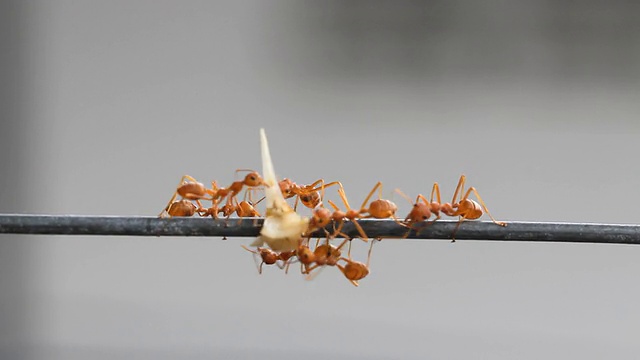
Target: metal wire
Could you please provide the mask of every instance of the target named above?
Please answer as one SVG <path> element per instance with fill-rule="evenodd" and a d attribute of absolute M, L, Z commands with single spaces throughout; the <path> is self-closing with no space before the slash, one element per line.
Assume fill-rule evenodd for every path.
<path fill-rule="evenodd" d="M 153 217 L 95 216 L 60 215 L 36 215 L 0 214 L 0 233 L 13 234 L 87 235 L 154 236 L 244 237 L 254 237 L 258 235 L 262 224 L 263 218 L 216 220 L 209 218 L 171 218 L 165 219 Z M 456 240 L 485 240 L 508 241 L 592 243 L 640 244 L 640 225 L 631 225 L 579 223 L 521 222 L 509 222 L 507 227 L 501 227 L 491 222 L 465 221 L 456 233 Z M 364 219 L 358 221 L 368 236 L 372 238 L 401 238 L 408 231 L 391 220 L 380 220 Z M 411 231 L 408 239 L 450 239 L 458 221 L 442 221 L 430 225 L 418 233 Z M 356 237 L 358 233 L 352 224 L 347 221 L 343 231 L 346 235 Z M 316 236 L 322 236 L 324 232 L 316 232 Z"/>

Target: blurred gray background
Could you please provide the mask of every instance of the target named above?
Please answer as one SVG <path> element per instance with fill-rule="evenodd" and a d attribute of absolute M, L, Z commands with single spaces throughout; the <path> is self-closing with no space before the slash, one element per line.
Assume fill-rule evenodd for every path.
<path fill-rule="evenodd" d="M 436 180 L 449 198 L 461 173 L 479 190 L 496 219 L 505 220 L 639 223 L 637 166 L 640 102 L 640 6 L 634 1 L 340 1 L 303 2 L 285 1 L 0 1 L 0 117 L 1 212 L 17 213 L 155 215 L 163 208 L 182 174 L 230 184 L 235 168 L 260 168 L 258 128 L 266 128 L 277 173 L 301 182 L 341 180 L 352 203 L 358 205 L 377 180 L 383 181 L 387 197 L 396 186 L 412 196 L 428 192 Z M 0 237 L 0 357 L 4 359 L 214 359 L 389 359 L 487 359 L 636 358 L 639 353 L 640 249 L 633 246 L 430 241 L 383 241 L 374 248 L 371 273 L 356 289 L 331 267 L 309 282 L 294 272 L 286 275 L 272 267 L 258 276 L 251 255 L 239 247 L 252 239 L 220 239 L 5 236 Z M 353 256 L 363 261 L 367 247 L 358 242 Z M 410 205 L 395 195 L 402 216 Z"/>

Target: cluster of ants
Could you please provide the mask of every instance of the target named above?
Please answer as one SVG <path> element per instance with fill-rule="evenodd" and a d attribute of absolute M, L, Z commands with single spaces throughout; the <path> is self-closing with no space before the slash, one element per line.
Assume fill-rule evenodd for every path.
<path fill-rule="evenodd" d="M 358 286 L 358 281 L 369 275 L 369 264 L 374 241 L 371 242 L 366 263 L 356 261 L 351 258 L 351 238 L 342 232 L 344 224 L 348 221 L 354 225 L 360 238 L 366 242 L 370 240 L 358 220 L 367 218 L 384 219 L 391 219 L 407 230 L 405 238 L 413 231 L 419 232 L 439 219 L 442 215 L 459 218 L 451 238 L 455 242 L 455 233 L 463 221 L 479 219 L 485 211 L 494 223 L 506 227 L 506 223 L 495 220 L 488 210 L 484 202 L 474 187 L 464 190 L 466 178 L 463 174 L 460 178 L 451 202 L 442 203 L 439 185 L 434 182 L 429 199 L 420 194 L 413 201 L 398 189 L 394 190 L 412 204 L 412 209 L 404 219 L 396 218 L 397 206 L 394 202 L 382 198 L 382 183 L 378 182 L 363 201 L 359 209 L 355 209 L 350 206 L 341 183 L 337 181 L 326 183 L 322 179 L 308 185 L 299 185 L 286 178 L 277 183 L 283 198 L 288 199 L 295 198 L 293 210 L 297 209 L 299 203 L 312 210 L 306 231 L 302 233 L 297 241 L 297 245 L 290 248 L 276 249 L 258 246 L 255 250 L 242 246 L 246 250 L 261 258 L 258 270 L 260 274 L 264 265 L 276 265 L 287 272 L 290 265 L 296 261 L 300 263 L 301 273 L 311 280 L 313 271 L 328 266 L 336 266 L 353 285 Z M 189 175 L 183 176 L 175 192 L 159 216 L 164 217 L 186 217 L 194 215 L 229 218 L 234 214 L 240 218 L 251 217 L 256 218 L 262 216 L 256 207 L 264 198 L 253 202 L 254 192 L 262 190 L 267 185 L 258 172 L 240 168 L 236 173 L 247 172 L 242 180 L 235 181 L 228 187 L 219 187 L 214 180 L 209 188 Z M 344 205 L 344 211 L 331 200 L 326 201 L 332 209 L 325 207 L 323 202 L 326 188 L 337 187 L 337 192 Z M 319 237 L 311 248 L 311 235 L 317 231 L 324 231 L 326 238 L 322 244 Z M 333 245 L 330 241 L 338 237 L 343 237 L 344 241 L 337 246 Z M 342 255 L 342 249 L 348 243 L 348 253 L 346 257 Z M 212 202 L 210 207 L 203 206 L 202 201 Z M 377 200 L 369 201 L 378 190 Z M 475 195 L 477 201 L 470 199 L 471 192 Z M 240 202 L 239 197 L 244 189 L 244 196 Z"/>

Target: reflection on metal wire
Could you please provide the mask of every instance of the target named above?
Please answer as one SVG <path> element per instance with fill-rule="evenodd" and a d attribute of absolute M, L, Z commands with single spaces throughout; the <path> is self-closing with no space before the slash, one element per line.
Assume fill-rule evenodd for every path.
<path fill-rule="evenodd" d="M 172 218 L 109 216 L 43 215 L 28 215 L 6 214 L 0 216 L 0 233 L 15 234 L 89 235 L 154 236 L 247 237 L 256 237 L 259 233 L 263 219 L 224 219 L 214 220 L 210 218 Z M 507 227 L 497 226 L 491 222 L 467 221 L 462 224 L 456 235 L 456 240 L 483 240 L 508 241 L 600 243 L 640 244 L 640 225 L 630 225 L 579 223 L 519 222 L 509 222 Z M 408 231 L 391 220 L 378 220 L 364 219 L 358 221 L 371 238 L 400 238 Z M 456 221 L 439 221 L 423 229 L 418 235 L 413 230 L 407 238 L 411 239 L 449 239 L 457 223 Z M 342 231 L 349 236 L 357 237 L 357 232 L 351 223 L 347 222 Z"/>

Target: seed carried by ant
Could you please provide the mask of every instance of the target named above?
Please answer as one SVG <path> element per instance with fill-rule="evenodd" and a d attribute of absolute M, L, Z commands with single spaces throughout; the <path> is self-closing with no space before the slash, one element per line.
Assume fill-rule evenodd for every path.
<path fill-rule="evenodd" d="M 268 146 L 266 135 L 263 128 L 260 130 L 261 140 L 261 147 L 263 167 L 263 181 L 266 200 L 266 216 L 259 237 L 250 245 L 255 246 L 262 246 L 266 243 L 273 251 L 288 251 L 297 249 L 301 237 L 308 227 L 309 222 L 309 218 L 303 217 L 298 214 L 289 206 L 284 198 L 276 177 Z"/>

